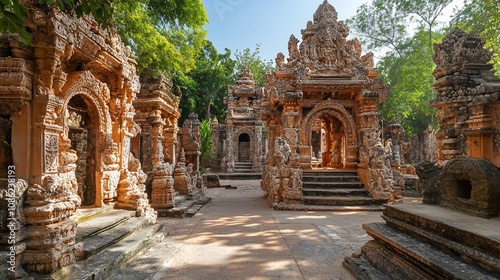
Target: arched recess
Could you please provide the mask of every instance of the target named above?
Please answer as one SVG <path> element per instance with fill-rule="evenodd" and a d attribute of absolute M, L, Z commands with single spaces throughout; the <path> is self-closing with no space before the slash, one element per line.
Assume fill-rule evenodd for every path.
<path fill-rule="evenodd" d="M 250 134 L 246 133 L 247 132 L 243 132 L 238 135 L 237 153 L 238 157 L 238 162 L 251 162 L 252 155 L 251 153 L 252 147 L 251 143 L 252 143 Z"/>
<path fill-rule="evenodd" d="M 103 187 L 101 181 L 102 175 L 105 168 L 102 152 L 111 149 L 113 145 L 112 134 L 112 124 L 108 104 L 110 97 L 109 90 L 106 84 L 95 78 L 90 71 L 84 71 L 80 72 L 74 72 L 68 75 L 67 82 L 61 90 L 63 102 L 62 106 L 61 123 L 63 127 L 61 138 L 69 140 L 72 134 L 70 127 L 70 123 L 75 121 L 69 114 L 70 110 L 74 112 L 75 108 L 70 108 L 77 102 L 82 103 L 84 101 L 91 124 L 86 124 L 87 128 L 92 136 L 89 145 L 92 145 L 92 149 L 93 157 L 89 159 L 94 161 L 92 167 L 92 178 L 94 190 L 92 191 L 94 198 L 82 204 L 102 206 L 103 192 Z M 75 149 L 73 142 L 72 149 Z M 82 198 L 82 202 L 86 201 Z"/>
<path fill-rule="evenodd" d="M 334 102 L 327 102 L 316 105 L 303 119 L 301 126 L 301 145 L 311 146 L 311 130 L 313 126 L 315 120 L 322 115 L 330 115 L 338 119 L 346 129 L 347 137 L 347 142 L 348 146 L 356 146 L 358 142 L 357 138 L 356 129 L 356 124 L 353 118 L 341 104 Z"/>
<path fill-rule="evenodd" d="M 341 143 L 337 148 L 330 150 L 328 149 L 322 153 L 322 159 L 321 166 L 327 166 L 345 168 L 354 168 L 357 164 L 357 149 L 358 142 L 356 130 L 356 124 L 350 113 L 340 104 L 334 101 L 317 104 L 303 119 L 300 128 L 301 129 L 300 136 L 301 149 L 305 152 L 303 156 L 309 156 L 309 160 L 305 159 L 303 163 L 308 164 L 312 159 L 310 150 L 312 150 L 312 131 L 314 126 L 314 122 L 319 118 L 323 118 L 328 116 L 340 123 L 340 127 L 342 134 L 346 136 L 341 136 L 335 140 L 337 143 Z"/>

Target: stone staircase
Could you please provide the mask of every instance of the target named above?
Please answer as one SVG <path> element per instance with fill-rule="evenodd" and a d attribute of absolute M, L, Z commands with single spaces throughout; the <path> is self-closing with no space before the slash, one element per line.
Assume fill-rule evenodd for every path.
<path fill-rule="evenodd" d="M 496 279 L 500 279 L 500 234 L 498 230 L 500 226 L 500 217 L 485 219 L 433 205 L 417 203 L 413 204 L 403 204 L 387 205 L 382 217 L 387 223 L 374 223 L 364 224 L 363 228 L 373 239 L 365 244 L 361 249 L 361 253 L 356 253 L 349 257 L 345 257 L 343 265 L 347 268 L 359 279 Z"/>
<path fill-rule="evenodd" d="M 252 168 L 253 164 L 250 162 L 235 162 L 235 173 L 252 173 Z"/>
<path fill-rule="evenodd" d="M 253 172 L 252 169 L 253 164 L 250 162 L 235 162 L 235 168 L 233 173 L 219 173 L 219 179 L 226 180 L 244 180 L 261 179 L 263 175 L 259 172 Z"/>
<path fill-rule="evenodd" d="M 212 201 L 212 197 L 197 195 L 193 197 L 186 195 L 187 196 L 178 195 L 175 196 L 174 207 L 167 209 L 154 209 L 157 211 L 158 217 L 183 218 L 188 217 L 192 217 L 205 205 Z"/>
<path fill-rule="evenodd" d="M 304 171 L 303 176 L 303 185 L 302 190 L 303 194 L 304 206 L 309 210 L 333 210 L 356 211 L 360 210 L 369 211 L 382 211 L 384 208 L 368 194 L 368 191 L 363 186 L 356 171 L 344 170 L 314 170 L 312 171 Z"/>
<path fill-rule="evenodd" d="M 113 270 L 119 270 L 126 262 L 134 257 L 144 250 L 159 242 L 165 237 L 162 231 L 163 224 L 157 224 L 151 225 L 143 217 L 135 217 L 135 211 L 130 211 L 113 209 L 111 205 L 102 208 L 84 209 L 79 209 L 73 220 L 78 222 L 76 241 L 83 243 L 83 255 L 80 260 L 49 275 L 30 275 L 36 279 L 107 279 L 111 274 Z"/>

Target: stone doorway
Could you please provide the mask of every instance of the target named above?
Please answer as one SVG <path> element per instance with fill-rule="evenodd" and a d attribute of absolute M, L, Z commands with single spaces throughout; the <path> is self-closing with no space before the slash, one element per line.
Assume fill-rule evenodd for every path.
<path fill-rule="evenodd" d="M 70 99 L 67 105 L 68 119 L 67 118 L 68 130 L 68 138 L 71 142 L 71 148 L 76 152 L 78 159 L 76 162 L 76 168 L 75 173 L 78 185 L 78 194 L 81 199 L 83 206 L 90 206 L 96 204 L 96 143 L 97 125 L 93 125 L 92 118 L 93 111 L 89 105 L 90 104 L 82 95 L 76 95 Z"/>
<path fill-rule="evenodd" d="M 251 162 L 250 140 L 250 136 L 245 133 L 243 133 L 239 135 L 238 140 L 238 162 Z"/>
<path fill-rule="evenodd" d="M 342 169 L 345 168 L 346 142 L 346 133 L 345 128 L 342 122 L 334 116 L 329 114 L 322 114 L 314 122 L 315 124 L 311 130 L 309 136 L 311 140 L 310 140 L 312 152 L 312 165 L 316 166 L 336 168 Z M 313 161 L 322 161 L 319 165 L 314 163 Z"/>

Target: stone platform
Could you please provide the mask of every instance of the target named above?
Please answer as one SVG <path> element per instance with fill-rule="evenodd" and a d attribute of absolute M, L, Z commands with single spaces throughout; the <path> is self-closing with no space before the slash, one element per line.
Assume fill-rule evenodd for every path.
<path fill-rule="evenodd" d="M 374 240 L 366 243 L 361 249 L 361 253 L 345 258 L 344 265 L 359 279 L 382 279 L 381 275 L 390 279 L 500 279 L 500 218 L 485 219 L 476 217 L 434 205 L 420 204 L 395 204 L 386 206 L 382 217 L 387 223 L 376 223 L 364 224 L 363 228 Z"/>
<path fill-rule="evenodd" d="M 163 224 L 149 224 L 145 218 L 141 217 L 135 217 L 135 211 L 130 211 L 113 209 L 112 206 L 97 208 L 79 209 L 74 219 L 79 223 L 76 236 L 76 241 L 83 244 L 83 254 L 77 262 L 73 264 L 62 268 L 51 274 L 44 275 L 40 274 L 31 274 L 32 279 L 108 279 L 112 271 L 121 269 L 126 262 L 151 246 L 161 241 L 165 236 L 162 230 Z"/>

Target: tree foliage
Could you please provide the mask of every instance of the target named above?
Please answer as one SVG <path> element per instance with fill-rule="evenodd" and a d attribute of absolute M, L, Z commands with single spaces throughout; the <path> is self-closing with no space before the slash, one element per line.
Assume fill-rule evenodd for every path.
<path fill-rule="evenodd" d="M 182 114 L 181 121 L 187 118 L 188 114 L 195 111 L 202 119 L 210 119 L 214 117 L 221 121 L 225 119 L 226 110 L 224 104 L 224 99 L 227 93 L 227 86 L 234 83 L 234 79 L 233 74 L 235 62 L 231 58 L 231 52 L 227 48 L 223 54 L 219 54 L 213 45 L 210 41 L 205 41 L 205 45 L 197 55 L 194 69 L 189 72 L 184 76 L 179 75 L 175 77 L 176 84 L 180 86 L 183 93 L 181 104 Z"/>
<path fill-rule="evenodd" d="M 82 0 L 78 1 L 70 0 L 39 0 L 37 5 L 43 5 L 54 6 L 66 12 L 74 12 L 77 16 L 90 15 L 94 17 L 101 27 L 106 28 L 109 26 L 112 21 L 113 5 L 111 0 Z M 31 35 L 24 26 L 25 19 L 29 14 L 29 9 L 24 5 L 25 1 L 13 0 L 0 0 L 0 33 L 17 33 L 23 43 L 30 45 L 31 41 Z"/>
<path fill-rule="evenodd" d="M 261 59 L 260 54 L 260 45 L 256 45 L 255 49 L 253 51 L 247 48 L 240 52 L 237 49 L 235 53 L 235 58 L 236 62 L 234 75 L 238 75 L 245 65 L 249 68 L 253 75 L 255 82 L 257 86 L 263 86 L 265 81 L 265 76 L 269 73 L 274 69 L 272 60 L 266 61 Z"/>
<path fill-rule="evenodd" d="M 434 66 L 432 58 L 432 47 L 442 35 L 439 17 L 444 9 L 450 4 L 452 0 L 374 0 L 371 5 L 365 4 L 358 9 L 356 16 L 348 21 L 355 30 L 356 34 L 360 36 L 360 40 L 371 48 L 382 50 L 388 50 L 384 57 L 379 61 L 379 67 L 386 82 L 391 83 L 391 92 L 388 99 L 381 108 L 384 119 L 401 123 L 408 136 L 422 133 L 432 123 L 434 113 L 428 106 L 429 102 L 433 99 L 435 94 L 431 86 L 433 79 L 432 73 Z M 415 31 L 407 30 L 411 23 L 415 24 Z"/>
<path fill-rule="evenodd" d="M 407 29 L 408 24 L 407 19 L 407 15 L 398 9 L 397 1 L 393 1 L 374 0 L 371 5 L 367 3 L 362 5 L 358 8 L 355 16 L 345 21 L 352 28 L 355 34 L 359 36 L 359 40 L 367 49 L 374 50 L 378 50 L 387 48 L 395 52 L 394 55 L 402 56 L 402 49 L 408 36 Z"/>
<path fill-rule="evenodd" d="M 219 54 L 210 41 L 205 41 L 205 45 L 197 57 L 194 69 L 184 76 L 180 75 L 175 76 L 175 83 L 180 86 L 183 93 L 181 104 L 182 113 L 180 123 L 192 112 L 197 113 L 201 119 L 210 119 L 215 117 L 221 122 L 225 120 L 227 107 L 223 104 L 227 94 L 227 87 L 234 84 L 243 67 L 248 66 L 252 72 L 257 85 L 263 86 L 266 74 L 273 70 L 272 61 L 267 62 L 263 61 L 260 57 L 258 44 L 253 52 L 248 48 L 240 52 L 235 52 L 235 60 L 231 59 L 231 51 L 226 49 L 224 54 Z"/>
<path fill-rule="evenodd" d="M 164 74 L 171 75 L 176 72 L 187 72 L 194 67 L 196 55 L 203 44 L 206 33 L 203 27 L 208 21 L 205 9 L 201 0 L 82 0 L 78 1 L 70 0 L 39 0 L 38 4 L 56 7 L 68 13 L 74 13 L 78 16 L 87 15 L 92 15 L 102 28 L 114 26 L 126 44 L 131 46 L 135 53 L 139 64 L 139 71 L 147 68 L 154 74 Z M 0 32 L 7 33 L 18 33 L 23 43 L 30 44 L 30 34 L 23 25 L 26 17 L 29 13 L 25 5 L 18 0 L 0 0 Z"/>
<path fill-rule="evenodd" d="M 434 115 L 434 110 L 429 108 L 429 104 L 435 95 L 429 81 L 433 71 L 433 65 L 428 63 L 432 60 L 432 52 L 428 47 L 428 33 L 424 30 L 420 30 L 414 36 L 411 41 L 403 51 L 401 56 L 386 56 L 379 64 L 379 68 L 386 81 L 392 85 L 390 98 L 383 105 L 381 112 L 384 119 L 401 123 L 408 135 L 413 135 L 421 133 L 433 123 Z M 434 43 L 441 39 L 441 36 L 434 36 Z"/>
<path fill-rule="evenodd" d="M 132 47 L 139 63 L 139 72 L 147 68 L 153 75 L 164 74 L 171 76 L 175 73 L 188 72 L 194 68 L 196 63 L 196 56 L 202 47 L 206 33 L 203 26 L 207 21 L 206 13 L 200 0 L 169 1 L 172 6 L 162 4 L 157 0 L 142 0 L 140 1 L 116 1 L 115 5 L 114 20 L 115 25 L 124 42 Z M 186 3 L 184 9 L 179 6 L 181 2 Z M 177 18 L 171 13 L 179 13 Z"/>
<path fill-rule="evenodd" d="M 457 11 L 455 16 L 451 23 L 452 26 L 456 26 L 467 32 L 474 32 L 485 39 L 485 48 L 491 49 L 493 51 L 493 55 L 491 63 L 494 65 L 497 75 L 500 76 L 500 38 L 499 34 L 500 26 L 500 1 L 496 0 L 466 0 L 463 8 Z"/>
<path fill-rule="evenodd" d="M 200 140 L 201 142 L 200 147 L 201 157 L 204 159 L 208 160 L 212 160 L 213 158 L 213 145 L 211 137 L 212 130 L 211 125 L 211 120 L 207 119 L 206 119 L 201 122 L 199 129 L 200 129 L 201 138 Z"/>

